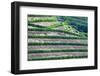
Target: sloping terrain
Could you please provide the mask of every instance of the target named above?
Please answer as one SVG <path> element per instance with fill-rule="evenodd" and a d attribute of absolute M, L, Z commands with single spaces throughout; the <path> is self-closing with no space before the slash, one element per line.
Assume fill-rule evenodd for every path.
<path fill-rule="evenodd" d="M 61 59 L 65 59 L 82 58 L 86 58 L 88 57 L 87 53 L 88 51 L 87 46 L 88 48 L 87 39 L 87 32 L 82 29 L 81 30 L 81 31 L 76 28 L 75 28 L 77 26 L 75 23 L 75 22 L 75 19 L 77 23 L 80 27 L 82 22 L 82 27 L 84 27 L 83 24 L 86 26 L 85 23 L 86 25 L 86 19 L 82 17 L 82 19 L 80 16 L 80 19 L 76 17 L 77 18 L 73 17 L 66 17 L 65 21 L 63 20 L 64 18 L 60 17 L 62 18 L 55 16 L 29 16 L 28 19 L 28 59 L 29 61 L 34 60 L 44 60 Z M 75 24 L 75 26 L 75 27 L 73 27 L 73 25 L 71 25 L 71 21 L 74 21 L 73 23 L 74 25 Z M 66 22 L 67 21 L 69 22 Z"/>

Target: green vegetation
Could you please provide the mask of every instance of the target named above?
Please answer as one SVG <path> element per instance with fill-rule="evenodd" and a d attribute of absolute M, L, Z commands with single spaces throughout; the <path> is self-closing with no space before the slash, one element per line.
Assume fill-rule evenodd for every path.
<path fill-rule="evenodd" d="M 35 46 L 30 49 L 32 50 L 28 49 L 28 59 L 29 61 L 36 60 L 47 60 L 64 59 L 73 59 L 82 58 L 86 58 L 88 57 L 86 53 L 84 56 L 83 52 L 87 53 L 88 51 L 88 47 L 87 49 L 88 43 L 87 45 L 88 41 L 87 43 L 88 35 L 88 18 L 86 17 L 70 16 L 55 16 L 39 15 L 29 15 L 28 18 L 28 39 L 32 39 L 30 41 L 33 39 L 33 41 L 35 41 L 35 42 L 29 42 L 28 43 L 28 47 L 31 46 Z M 59 40 L 61 39 L 74 40 L 72 39 L 76 40 L 76 42 L 74 41 L 76 43 L 66 42 L 68 41 L 64 42 L 59 41 L 61 42 L 51 41 L 47 42 L 44 40 L 44 42 L 42 39 L 45 39 L 45 38 L 53 40 L 51 39 L 59 39 Z M 73 53 L 78 52 L 82 54 L 76 55 L 73 54 L 68 56 L 67 55 L 65 56 L 53 56 L 55 54 L 52 53 L 55 53 L 56 52 L 60 52 L 58 53 L 65 52 L 75 52 Z M 38 57 L 37 53 L 41 53 L 42 56 L 44 52 L 45 53 L 50 53 L 54 54 L 52 56 L 45 57 L 45 56 Z M 57 47 L 55 48 L 56 47 L 50 48 L 52 49 L 43 50 L 43 47 L 41 50 L 41 46 L 45 46 L 47 49 L 47 46 L 51 46 L 52 45 Z M 68 49 L 63 49 L 63 47 L 62 47 L 59 49 L 57 49 L 58 46 L 55 45 L 67 46 L 70 46 L 70 48 L 68 47 Z M 37 38 L 42 38 L 40 39 L 43 41 L 40 41 L 36 42 L 35 40 Z M 36 54 L 36 56 L 33 56 L 29 57 L 29 54 Z M 36 50 L 33 48 L 37 46 L 40 46 L 40 48 L 36 48 Z M 85 47 L 82 49 L 78 46 Z M 86 40 L 83 44 L 83 41 L 82 40 Z M 78 43 L 77 40 L 80 42 L 81 43 Z M 76 49 L 73 49 L 74 48 Z"/>
<path fill-rule="evenodd" d="M 80 32 L 84 32 L 87 33 L 88 31 L 88 26 L 87 28 L 88 23 L 86 22 L 88 22 L 87 17 L 76 17 L 68 16 L 67 18 L 66 16 L 67 23 Z"/>
<path fill-rule="evenodd" d="M 48 17 L 40 18 L 42 17 L 38 18 L 31 18 L 31 21 L 29 21 L 30 23 L 37 22 L 55 22 L 56 21 L 56 17 Z"/>
<path fill-rule="evenodd" d="M 63 49 L 61 50 L 29 50 L 28 53 L 43 53 L 56 52 L 87 52 L 87 49 L 79 49 L 75 50 L 71 49 L 72 50 L 68 49 L 64 50 Z"/>
<path fill-rule="evenodd" d="M 58 57 L 32 57 L 31 59 L 27 59 L 30 61 L 35 60 L 49 60 L 62 59 L 76 59 L 83 58 L 87 58 L 87 56 L 62 56 Z"/>
<path fill-rule="evenodd" d="M 27 44 L 31 46 L 35 45 L 33 46 L 40 45 L 63 45 L 70 46 L 68 45 L 77 46 L 87 46 L 87 44 L 74 43 L 29 43 Z"/>
<path fill-rule="evenodd" d="M 79 29 L 81 28 L 81 29 L 84 29 L 87 30 L 87 28 L 82 27 L 83 26 L 83 24 L 80 25 L 77 25 L 78 24 L 81 22 L 78 23 L 74 25 L 77 25 L 77 26 L 69 25 L 70 24 L 69 21 L 66 22 L 66 21 L 65 22 L 58 22 L 57 20 L 55 20 L 56 23 L 49 26 L 39 26 L 40 25 L 28 24 L 28 26 L 32 26 L 34 30 L 37 29 L 37 30 L 45 30 L 45 31 L 49 31 L 50 30 L 51 31 L 55 30 L 55 31 L 61 31 L 66 33 L 70 33 L 70 34 L 72 33 L 72 34 L 81 36 L 81 37 L 87 37 L 87 33 L 86 32 L 81 32 L 76 29 L 75 29 L 77 27 Z M 58 27 L 63 27 L 64 28 L 64 30 L 56 30 L 56 28 L 58 28 Z M 34 20 L 33 22 L 35 22 Z M 49 21 L 47 20 L 49 22 Z M 79 27 L 81 27 L 79 28 Z M 37 22 L 37 21 L 36 21 Z M 46 21 L 45 21 L 46 22 Z M 52 21 L 51 21 L 52 22 Z M 69 23 L 69 24 L 68 24 Z M 77 26 L 78 26 L 78 27 Z M 86 26 L 87 27 L 87 26 Z M 30 30 L 30 29 L 29 30 Z M 31 30 L 32 30 L 32 29 Z"/>
<path fill-rule="evenodd" d="M 76 37 L 71 37 L 59 36 L 36 36 L 32 35 L 34 36 L 28 36 L 28 38 L 48 38 L 53 39 L 51 38 L 57 39 L 55 38 L 60 39 L 79 39 L 86 40 L 88 38 Z"/>

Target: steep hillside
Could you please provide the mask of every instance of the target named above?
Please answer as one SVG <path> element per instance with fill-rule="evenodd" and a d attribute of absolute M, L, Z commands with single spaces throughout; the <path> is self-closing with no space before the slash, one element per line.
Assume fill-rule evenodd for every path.
<path fill-rule="evenodd" d="M 67 17 L 61 16 L 45 16 L 33 15 L 28 17 L 28 60 L 43 60 L 60 59 L 64 59 L 81 58 L 85 58 L 89 57 L 87 55 L 87 32 L 82 28 L 81 30 L 78 30 L 76 27 L 81 26 L 81 23 L 83 28 L 83 23 L 84 24 L 87 23 L 85 18 L 81 17 L 73 17 L 65 16 Z M 75 27 L 73 27 L 73 24 L 71 24 L 71 22 L 74 23 L 75 25 L 74 24 Z M 76 21 L 76 25 L 75 23 L 75 19 Z M 86 26 L 85 24 L 84 26 Z"/>

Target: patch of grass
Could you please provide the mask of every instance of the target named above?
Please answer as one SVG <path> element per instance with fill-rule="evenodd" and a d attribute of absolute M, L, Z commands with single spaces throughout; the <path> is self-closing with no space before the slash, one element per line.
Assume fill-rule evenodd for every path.
<path fill-rule="evenodd" d="M 38 18 L 34 18 L 34 17 L 30 20 L 32 21 L 28 21 L 31 23 L 38 22 L 55 22 L 56 21 L 56 17 L 50 17 Z"/>
<path fill-rule="evenodd" d="M 78 39 L 87 40 L 87 38 L 79 37 L 71 37 L 59 36 L 36 36 L 32 35 L 34 36 L 28 36 L 28 38 L 48 38 L 61 39 Z"/>
<path fill-rule="evenodd" d="M 29 61 L 36 60 L 34 61 L 39 60 L 51 60 L 64 59 L 76 59 L 83 58 L 87 58 L 89 56 L 62 56 L 60 57 L 33 57 L 32 59 L 28 59 L 28 61 Z"/>
<path fill-rule="evenodd" d="M 80 46 L 87 46 L 87 44 L 77 43 L 37 43 L 33 42 L 35 43 L 28 43 L 29 46 L 31 46 L 35 45 L 33 46 L 38 45 L 67 45 L 70 46 L 68 45 L 77 46 L 75 45 Z"/>
<path fill-rule="evenodd" d="M 82 37 L 78 34 L 77 34 L 70 32 L 62 30 L 57 30 L 45 28 L 31 28 L 33 29 L 28 29 L 28 31 L 47 31 L 56 32 L 60 32 L 68 34 L 77 36 Z"/>
<path fill-rule="evenodd" d="M 28 53 L 43 53 L 56 52 L 88 52 L 88 50 L 86 49 L 76 49 L 78 50 L 74 49 L 70 49 L 62 50 L 64 49 L 60 50 L 29 50 Z"/>

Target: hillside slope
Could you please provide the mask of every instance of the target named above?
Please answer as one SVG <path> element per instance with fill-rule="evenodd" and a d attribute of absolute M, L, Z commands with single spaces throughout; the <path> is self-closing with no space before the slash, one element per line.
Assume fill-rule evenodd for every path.
<path fill-rule="evenodd" d="M 85 58 L 89 57 L 87 55 L 88 50 L 87 47 L 88 46 L 87 43 L 87 35 L 86 31 L 81 31 L 69 24 L 71 24 L 71 18 L 74 21 L 75 19 L 75 17 L 72 18 L 73 17 L 69 17 L 47 16 L 36 16 L 32 15 L 34 16 L 29 16 L 28 19 L 28 60 L 43 60 L 60 59 L 64 59 L 81 58 Z M 78 25 L 81 23 L 86 23 L 86 19 L 85 21 L 83 17 L 81 19 L 77 19 L 76 17 L 76 20 L 80 20 L 78 21 L 80 22 L 76 21 Z M 65 21 L 64 19 L 65 17 Z"/>

